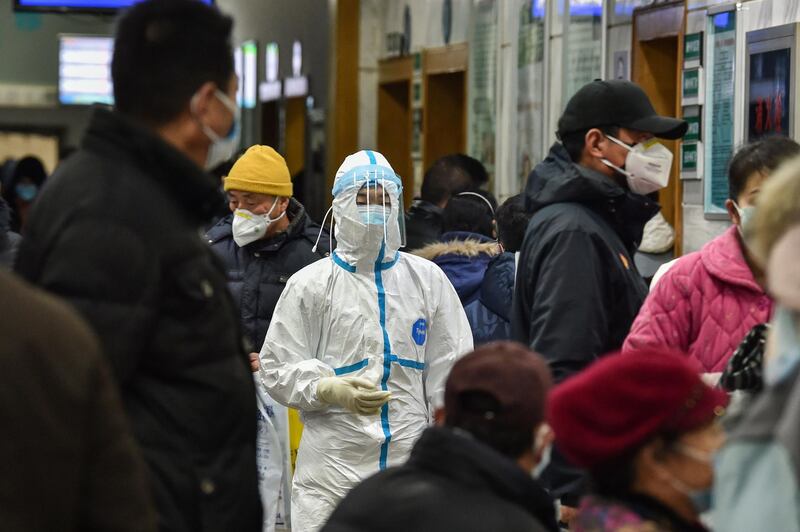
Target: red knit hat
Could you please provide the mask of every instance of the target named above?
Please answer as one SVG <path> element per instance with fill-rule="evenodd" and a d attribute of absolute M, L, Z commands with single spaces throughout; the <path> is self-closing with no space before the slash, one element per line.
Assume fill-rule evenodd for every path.
<path fill-rule="evenodd" d="M 547 419 L 554 431 L 558 447 L 571 462 L 578 466 L 591 469 L 619 458 L 641 446 L 658 434 L 687 432 L 709 422 L 724 411 L 729 397 L 724 391 L 706 386 L 685 355 L 663 349 L 647 349 L 629 353 L 608 355 L 554 389 L 548 402 Z"/>

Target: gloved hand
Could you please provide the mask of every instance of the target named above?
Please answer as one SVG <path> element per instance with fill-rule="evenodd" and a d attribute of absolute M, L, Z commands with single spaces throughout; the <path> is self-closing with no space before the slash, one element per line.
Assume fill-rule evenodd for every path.
<path fill-rule="evenodd" d="M 340 406 L 354 413 L 365 415 L 378 415 L 381 408 L 390 398 L 390 392 L 378 390 L 373 383 L 365 379 L 357 377 L 327 377 L 320 380 L 317 386 L 317 398 L 324 403 Z"/>

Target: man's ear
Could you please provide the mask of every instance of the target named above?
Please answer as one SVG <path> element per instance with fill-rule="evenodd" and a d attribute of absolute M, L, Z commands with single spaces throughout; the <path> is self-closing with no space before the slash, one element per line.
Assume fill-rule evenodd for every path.
<path fill-rule="evenodd" d="M 215 94 L 217 89 L 216 85 L 212 82 L 208 81 L 199 88 L 192 97 L 190 104 L 190 112 L 199 119 L 202 119 L 209 111 L 211 101 L 215 98 Z"/>
<path fill-rule="evenodd" d="M 733 224 L 740 225 L 740 217 L 733 200 L 729 199 L 725 201 L 725 206 L 728 213 L 729 217 Z"/>
<path fill-rule="evenodd" d="M 602 147 L 608 141 L 604 133 L 599 128 L 592 128 L 586 134 L 584 140 L 584 153 L 594 158 L 604 158 Z"/>

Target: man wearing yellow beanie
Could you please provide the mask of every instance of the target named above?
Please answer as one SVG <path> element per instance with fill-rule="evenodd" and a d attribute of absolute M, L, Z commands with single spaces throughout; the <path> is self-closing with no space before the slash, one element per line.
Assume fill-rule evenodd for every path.
<path fill-rule="evenodd" d="M 251 352 L 262 345 L 277 302 L 290 276 L 307 265 L 327 255 L 329 243 L 327 234 L 322 238 L 316 252 L 311 251 L 321 228 L 307 216 L 302 204 L 292 197 L 293 187 L 289 171 L 284 158 L 269 146 L 254 145 L 233 166 L 223 183 L 231 213 L 208 231 L 207 239 L 212 248 L 224 263 L 230 289 L 240 309 L 243 332 Z M 278 434 L 272 417 L 286 418 L 286 410 L 276 404 L 265 394 L 259 394 L 259 417 L 258 464 L 260 470 L 270 472 L 259 479 L 265 521 L 274 524 L 282 478 L 288 472 L 280 450 L 274 448 Z M 251 353 L 251 360 L 257 363 L 258 353 Z"/>
<path fill-rule="evenodd" d="M 205 234 L 209 243 L 225 264 L 231 290 L 240 308 L 244 334 L 253 349 L 262 345 L 275 306 L 288 278 L 298 270 L 326 255 L 329 251 L 327 234 L 322 237 L 316 253 L 311 251 L 321 228 L 308 217 L 302 204 L 292 197 L 293 187 L 289 171 L 284 158 L 271 147 L 254 145 L 234 164 L 223 183 L 231 212 Z"/>

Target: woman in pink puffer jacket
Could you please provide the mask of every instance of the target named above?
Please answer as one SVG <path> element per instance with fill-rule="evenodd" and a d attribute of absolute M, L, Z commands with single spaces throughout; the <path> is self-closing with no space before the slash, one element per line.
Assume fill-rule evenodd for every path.
<path fill-rule="evenodd" d="M 730 218 L 735 225 L 707 244 L 699 251 L 682 257 L 651 287 L 651 291 L 634 323 L 623 347 L 623 351 L 633 351 L 646 346 L 668 346 L 686 352 L 700 364 L 703 372 L 716 373 L 724 370 L 731 355 L 752 327 L 770 320 L 773 303 L 763 289 L 762 274 L 751 260 L 740 235 L 742 229 L 751 219 L 757 196 L 763 182 L 780 164 L 800 153 L 800 145 L 787 138 L 771 137 L 747 145 L 740 149 L 731 161 L 729 171 L 729 198 L 726 203 Z"/>

